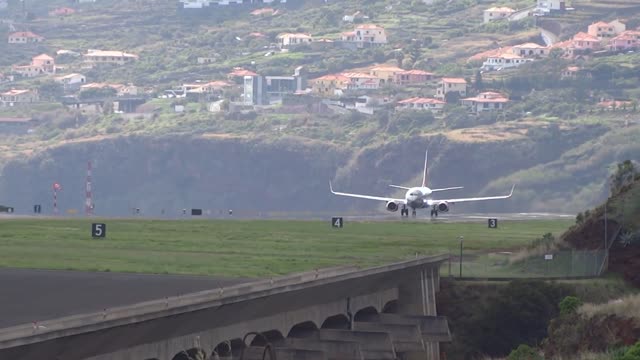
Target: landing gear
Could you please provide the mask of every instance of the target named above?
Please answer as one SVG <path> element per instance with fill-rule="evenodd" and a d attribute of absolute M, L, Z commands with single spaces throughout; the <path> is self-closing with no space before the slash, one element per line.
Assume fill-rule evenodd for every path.
<path fill-rule="evenodd" d="M 417 214 L 416 215 L 416 211 L 414 208 L 412 211 L 412 217 L 414 217 L 415 218 Z M 407 211 L 408 213 L 408 210 Z M 407 215 L 408 217 L 408 214 Z"/>
<path fill-rule="evenodd" d="M 438 216 L 438 210 L 434 208 L 433 208 L 430 213 L 430 215 L 432 218 L 435 217 L 437 218 Z"/>
<path fill-rule="evenodd" d="M 404 216 L 408 217 L 409 215 L 409 208 L 408 210 L 404 204 L 401 210 L 401 217 L 406 217 Z"/>

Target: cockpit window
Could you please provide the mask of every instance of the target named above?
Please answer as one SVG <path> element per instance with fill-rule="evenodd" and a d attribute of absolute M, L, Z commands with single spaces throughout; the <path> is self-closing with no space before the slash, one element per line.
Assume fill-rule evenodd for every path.
<path fill-rule="evenodd" d="M 418 196 L 421 194 L 418 192 L 413 192 L 409 194 L 412 196 Z"/>

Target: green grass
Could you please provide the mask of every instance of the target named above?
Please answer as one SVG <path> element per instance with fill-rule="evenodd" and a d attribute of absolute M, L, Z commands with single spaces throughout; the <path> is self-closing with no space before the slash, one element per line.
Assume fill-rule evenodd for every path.
<path fill-rule="evenodd" d="M 501 221 L 499 229 L 491 230 L 483 223 L 373 222 L 347 222 L 343 229 L 332 229 L 328 222 L 312 221 L 251 221 L 239 220 L 181 221 L 70 219 L 50 220 L 16 219 L 0 221 L 0 267 L 10 267 L 129 272 L 200 274 L 224 276 L 262 277 L 348 264 L 368 266 L 405 259 L 418 253 L 422 255 L 447 253 L 458 248 L 458 236 L 464 236 L 465 254 L 485 253 L 491 250 L 517 248 L 548 232 L 558 234 L 570 225 L 568 221 Z M 108 228 L 106 240 L 91 239 L 90 222 L 104 221 Z"/>

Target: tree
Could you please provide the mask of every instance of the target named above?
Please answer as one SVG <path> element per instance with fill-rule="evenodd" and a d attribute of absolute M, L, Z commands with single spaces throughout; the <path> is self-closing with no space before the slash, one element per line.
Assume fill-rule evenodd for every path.
<path fill-rule="evenodd" d="M 477 91 L 481 91 L 483 88 L 483 81 L 482 74 L 480 70 L 477 70 L 475 76 L 475 88 Z"/>
<path fill-rule="evenodd" d="M 582 304 L 581 300 L 579 298 L 572 296 L 567 296 L 559 303 L 560 313 L 560 315 L 564 316 L 574 314 L 578 311 L 577 310 Z"/>
<path fill-rule="evenodd" d="M 60 98 L 64 94 L 64 90 L 62 85 L 52 80 L 47 80 L 41 84 L 38 88 L 38 92 L 41 99 L 50 101 L 54 101 Z"/>
<path fill-rule="evenodd" d="M 621 360 L 640 360 L 640 341 L 638 341 L 631 347 L 630 347 L 620 359 Z"/>
<path fill-rule="evenodd" d="M 623 162 L 618 164 L 616 171 L 610 178 L 611 188 L 611 193 L 615 195 L 620 192 L 623 188 L 633 182 L 638 172 L 634 164 L 631 160 L 626 160 Z"/>

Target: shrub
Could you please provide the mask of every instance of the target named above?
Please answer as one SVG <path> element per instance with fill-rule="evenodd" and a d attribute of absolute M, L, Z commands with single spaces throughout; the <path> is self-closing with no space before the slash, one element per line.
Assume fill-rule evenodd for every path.
<path fill-rule="evenodd" d="M 509 360 L 541 360 L 543 359 L 536 350 L 525 344 L 522 344 L 518 346 L 518 348 L 512 351 L 507 358 Z"/>
<path fill-rule="evenodd" d="M 559 303 L 560 313 L 563 316 L 573 314 L 577 312 L 577 310 L 582 304 L 581 300 L 576 297 L 572 296 L 567 296 Z"/>

